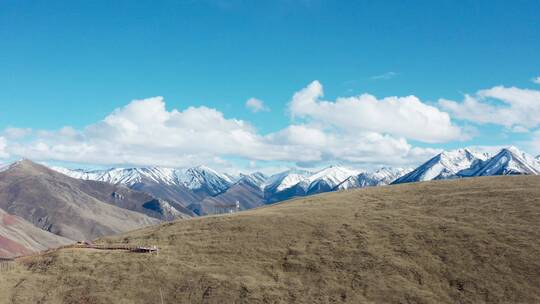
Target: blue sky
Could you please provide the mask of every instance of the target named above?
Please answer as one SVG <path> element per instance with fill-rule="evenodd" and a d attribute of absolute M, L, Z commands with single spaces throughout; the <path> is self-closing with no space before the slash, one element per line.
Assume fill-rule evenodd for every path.
<path fill-rule="evenodd" d="M 109 138 L 105 139 L 86 132 L 114 111 L 127 106 L 133 100 L 162 96 L 166 112 L 202 107 L 216 110 L 226 120 L 242 121 L 254 129 L 251 135 L 265 137 L 301 124 L 341 138 L 333 144 L 348 145 L 344 134 L 372 132 L 398 140 L 403 138 L 410 149 L 426 149 L 414 157 L 404 148 L 398 149 L 402 159 L 389 161 L 390 165 L 414 163 L 436 150 L 470 146 L 516 145 L 532 154 L 540 154 L 539 122 L 523 113 L 539 110 L 537 92 L 540 86 L 531 80 L 540 75 L 540 1 L 294 1 L 290 0 L 262 1 L 219 0 L 213 1 L 0 1 L 0 126 L 4 158 L 30 157 L 38 160 L 81 164 L 118 165 L 126 164 L 183 166 L 199 162 L 225 166 L 250 164 L 254 166 L 303 165 L 315 166 L 333 162 L 356 166 L 385 164 L 385 158 L 363 157 L 361 152 L 344 156 L 342 152 L 325 151 L 276 137 L 252 144 L 268 152 L 267 144 L 288 146 L 287 150 L 264 156 L 254 146 L 243 151 L 221 147 L 228 152 L 200 149 L 185 149 L 186 143 L 166 147 L 185 158 L 170 158 L 165 162 L 155 161 L 161 154 Z M 294 93 L 306 88 L 316 80 L 324 87 L 324 102 L 367 93 L 381 99 L 390 96 L 416 96 L 423 105 L 432 106 L 450 116 L 452 126 L 461 129 L 462 136 L 443 136 L 435 141 L 424 137 L 392 131 L 386 126 L 368 129 L 362 124 L 343 124 L 338 117 L 323 117 L 314 109 L 291 114 L 290 104 Z M 70 146 L 70 155 L 99 142 L 137 151 L 137 155 L 116 153 L 107 160 L 82 153 L 79 158 L 52 151 L 55 146 Z M 492 105 L 490 118 L 461 105 L 466 93 L 476 98 L 480 103 Z M 263 101 L 265 110 L 254 113 L 245 103 L 250 97 Z M 512 93 L 529 101 L 525 107 L 507 101 Z M 291 157 L 309 148 L 324 156 Z M 522 90 L 478 93 L 499 86 Z M 441 104 L 440 99 L 456 101 L 458 108 Z M 497 123 L 502 115 L 515 117 L 504 123 Z M 513 108 L 511 113 L 496 111 L 501 107 Z M 49 146 L 42 155 L 35 146 Z M 70 134 L 60 132 L 67 125 Z M 359 142 L 346 147 L 353 150 Z M 192 157 L 204 153 L 206 158 Z M 331 143 L 325 138 L 325 149 Z M 529 119 L 524 127 L 520 121 Z"/>

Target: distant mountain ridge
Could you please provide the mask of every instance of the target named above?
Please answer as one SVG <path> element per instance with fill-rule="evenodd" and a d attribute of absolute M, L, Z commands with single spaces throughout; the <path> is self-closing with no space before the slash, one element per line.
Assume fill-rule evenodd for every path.
<path fill-rule="evenodd" d="M 461 149 L 449 152 L 445 151 L 435 156 L 409 173 L 395 180 L 394 184 L 432 180 L 482 176 L 505 175 L 540 175 L 540 160 L 529 155 L 521 151 L 515 147 L 509 147 L 502 149 L 493 156 L 477 153 L 468 149 Z"/>
<path fill-rule="evenodd" d="M 205 166 L 183 169 L 176 169 L 155 167 L 143 168 L 118 168 L 88 171 L 53 167 L 53 169 L 76 178 L 102 181 L 115 184 L 123 184 L 133 189 L 142 191 L 169 202 L 179 208 L 181 207 L 197 215 L 211 214 L 217 210 L 224 210 L 239 201 L 241 210 L 248 209 L 297 197 L 332 191 L 337 191 L 356 188 L 443 179 L 491 175 L 530 174 L 540 174 L 540 160 L 520 151 L 513 146 L 502 150 L 493 156 L 466 148 L 450 151 L 443 151 L 414 169 L 384 167 L 372 172 L 351 169 L 339 166 L 331 166 L 315 172 L 305 170 L 293 169 L 269 176 L 260 173 L 242 174 L 236 177 L 218 172 Z"/>
<path fill-rule="evenodd" d="M 473 167 L 471 172 L 468 174 L 462 173 L 463 176 L 480 176 L 503 175 L 510 175 L 521 174 L 536 175 L 540 175 L 540 162 L 539 160 L 521 151 L 514 147 L 509 147 L 502 150 L 493 157 L 478 164 L 477 168 Z"/>
<path fill-rule="evenodd" d="M 445 151 L 435 156 L 407 174 L 393 181 L 393 183 L 402 183 L 444 179 L 456 177 L 460 171 L 468 169 L 472 166 L 481 161 L 488 159 L 490 155 L 477 153 L 468 149 L 459 149 L 452 151 Z"/>
<path fill-rule="evenodd" d="M 157 167 L 139 168 L 115 168 L 104 170 L 93 170 L 89 171 L 79 170 L 74 170 L 58 167 L 52 167 L 54 170 L 75 178 L 105 182 L 113 184 L 119 184 L 124 185 L 134 190 L 145 192 L 168 202 L 178 209 L 184 208 L 190 212 L 197 211 L 197 204 L 209 197 L 215 196 L 224 192 L 232 186 L 234 182 L 229 176 L 217 172 L 212 169 L 205 166 L 197 166 L 197 167 L 185 169 L 178 169 Z"/>
<path fill-rule="evenodd" d="M 374 172 L 363 172 L 358 175 L 349 177 L 338 185 L 336 186 L 335 190 L 345 190 L 355 188 L 360 188 L 372 186 L 376 186 L 387 185 L 389 184 L 398 178 L 412 171 L 413 169 L 384 167 Z"/>
<path fill-rule="evenodd" d="M 183 170 L 156 167 L 146 168 L 126 168 L 88 171 L 57 168 L 53 169 L 25 160 L 6 165 L 0 165 L 0 256 L 11 256 L 25 254 L 78 240 L 114 234 L 157 223 L 191 216 L 221 213 L 254 208 L 292 198 L 332 191 L 432 180 L 497 175 L 540 175 L 540 159 L 527 154 L 514 147 L 507 147 L 490 156 L 467 149 L 441 152 L 414 169 L 384 167 L 371 172 L 336 166 L 331 166 L 315 172 L 295 169 L 268 176 L 258 172 L 234 176 L 223 174 L 204 166 L 200 166 Z"/>
<path fill-rule="evenodd" d="M 248 209 L 296 197 L 338 190 L 337 187 L 349 178 L 355 177 L 364 172 L 339 166 L 331 166 L 316 172 L 301 170 L 288 170 L 271 176 L 267 176 L 259 172 L 248 174 L 241 174 L 236 177 L 220 173 L 210 168 L 202 166 L 185 169 L 176 169 L 155 167 L 143 168 L 116 168 L 104 170 L 95 170 L 87 171 L 53 167 L 53 169 L 75 178 L 102 181 L 115 184 L 122 184 L 134 189 L 149 193 L 155 196 L 180 205 L 199 215 L 210 214 L 219 210 L 224 210 L 239 201 L 241 210 Z M 377 173 L 370 177 L 374 182 L 368 186 L 375 185 L 388 184 L 393 178 L 389 178 L 388 172 L 393 170 L 386 167 L 387 174 Z M 401 169 L 393 172 L 390 176 L 398 176 Z"/>
<path fill-rule="evenodd" d="M 228 188 L 233 182 L 229 176 L 217 172 L 210 168 L 203 166 L 189 168 L 184 170 L 159 167 L 137 168 L 116 168 L 105 170 L 97 170 L 85 171 L 80 169 L 72 170 L 60 167 L 51 167 L 55 170 L 75 178 L 100 181 L 116 184 L 122 184 L 130 186 L 145 182 L 153 182 L 168 185 L 173 185 L 185 187 L 192 190 L 199 190 L 204 189 L 210 194 L 217 194 L 222 192 Z"/>

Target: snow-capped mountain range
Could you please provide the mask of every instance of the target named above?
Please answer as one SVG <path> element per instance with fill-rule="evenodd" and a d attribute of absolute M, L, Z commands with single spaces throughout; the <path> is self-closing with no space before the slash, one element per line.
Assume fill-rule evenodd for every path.
<path fill-rule="evenodd" d="M 361 172 L 338 166 L 331 166 L 314 173 L 309 171 L 297 170 L 290 170 L 271 176 L 268 180 L 264 187 L 267 191 L 278 192 L 284 191 L 291 188 L 296 187 L 307 193 L 316 193 L 330 191 L 334 189 L 338 185 L 350 177 L 358 175 Z"/>
<path fill-rule="evenodd" d="M 521 174 L 536 175 L 540 175 L 540 160 L 525 153 L 514 147 L 510 147 L 502 149 L 493 156 L 477 153 L 468 149 L 461 149 L 453 151 L 440 153 L 409 173 L 395 180 L 393 184 L 431 180 L 438 179 L 446 179 L 466 177 L 502 175 L 517 175 Z"/>
<path fill-rule="evenodd" d="M 512 146 L 501 150 L 493 156 L 468 149 L 445 151 L 436 155 L 415 169 L 384 167 L 372 172 L 351 169 L 339 166 L 331 166 L 315 172 L 295 169 L 282 172 L 269 177 L 259 172 L 248 174 L 241 174 L 235 177 L 220 173 L 210 168 L 203 166 L 186 169 L 176 169 L 156 167 L 142 168 L 116 168 L 104 170 L 74 170 L 58 167 L 52 167 L 57 171 L 78 179 L 93 180 L 125 185 L 133 189 L 144 191 L 165 200 L 177 203 L 199 214 L 205 214 L 210 205 L 230 205 L 233 198 L 241 203 L 242 210 L 295 197 L 331 191 L 336 191 L 356 188 L 432 180 L 491 175 L 540 174 L 540 157 L 533 157 Z"/>
<path fill-rule="evenodd" d="M 489 158 L 489 155 L 477 153 L 468 149 L 458 149 L 460 150 L 449 151 L 445 151 L 435 156 L 414 170 L 394 181 L 394 183 L 399 183 L 414 182 L 450 178 L 454 177 L 460 172 L 468 169 L 480 162 Z"/>
<path fill-rule="evenodd" d="M 157 183 L 157 184 L 182 186 L 192 190 L 197 190 L 205 188 L 212 195 L 216 195 L 226 190 L 234 181 L 227 175 L 219 173 L 205 166 L 199 166 L 182 170 L 176 169 L 159 167 L 137 168 L 115 168 L 104 170 L 97 170 L 85 171 L 80 169 L 72 170 L 60 167 L 52 167 L 52 169 L 72 177 L 80 179 L 101 181 L 116 184 L 123 184 L 131 187 L 137 184 L 144 183 Z"/>
<path fill-rule="evenodd" d="M 300 170 L 289 170 L 273 175 L 267 180 L 263 186 L 263 188 L 268 189 L 272 189 L 277 192 L 287 189 L 300 184 L 304 188 L 307 186 L 303 184 L 307 181 L 307 178 L 312 174 L 310 171 Z"/>
<path fill-rule="evenodd" d="M 472 167 L 470 171 L 463 172 L 462 176 L 480 176 L 503 175 L 514 175 L 519 174 L 540 175 L 540 160 L 520 151 L 514 147 L 510 147 L 501 150 L 501 151 L 491 158 L 479 163 L 477 167 Z"/>
<path fill-rule="evenodd" d="M 398 178 L 413 170 L 409 168 L 396 168 L 384 167 L 374 172 L 363 172 L 358 175 L 349 177 L 338 185 L 337 184 L 336 190 L 343 190 L 355 188 L 360 188 L 372 186 L 376 186 L 387 185 L 389 184 Z"/>
<path fill-rule="evenodd" d="M 267 181 L 267 176 L 260 172 L 254 172 L 256 173 L 246 174 L 240 174 L 239 178 L 236 182 L 236 183 L 243 182 L 259 188 L 264 189 L 265 182 Z"/>
<path fill-rule="evenodd" d="M 308 179 L 308 183 L 307 194 L 312 194 L 331 191 L 335 189 L 337 186 L 350 177 L 355 176 L 361 173 L 361 172 L 341 167 L 336 166 L 332 166 L 319 171 L 312 175 Z"/>

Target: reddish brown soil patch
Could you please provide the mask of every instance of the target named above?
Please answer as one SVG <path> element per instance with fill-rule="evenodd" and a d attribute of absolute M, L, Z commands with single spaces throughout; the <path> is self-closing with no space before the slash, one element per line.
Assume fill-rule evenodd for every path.
<path fill-rule="evenodd" d="M 8 214 L 4 214 L 1 219 L 2 219 L 2 224 L 6 226 L 13 225 L 19 222 L 17 217 L 13 215 Z"/>
<path fill-rule="evenodd" d="M 0 236 L 0 257 L 11 257 L 20 255 L 29 254 L 30 252 L 29 250 L 20 244 L 16 242 L 2 236 Z"/>

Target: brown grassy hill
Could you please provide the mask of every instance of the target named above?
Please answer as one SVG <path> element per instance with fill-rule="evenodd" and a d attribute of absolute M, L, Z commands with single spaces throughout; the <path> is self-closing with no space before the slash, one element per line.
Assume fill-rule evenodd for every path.
<path fill-rule="evenodd" d="M 107 238 L 102 242 L 158 245 L 162 248 L 158 255 L 64 249 L 36 257 L 20 259 L 18 267 L 0 278 L 0 303 L 540 303 L 540 177 L 517 176 L 513 177 L 492 177 L 369 188 L 308 197 L 233 215 L 198 218 L 143 229 L 120 236 Z"/>

